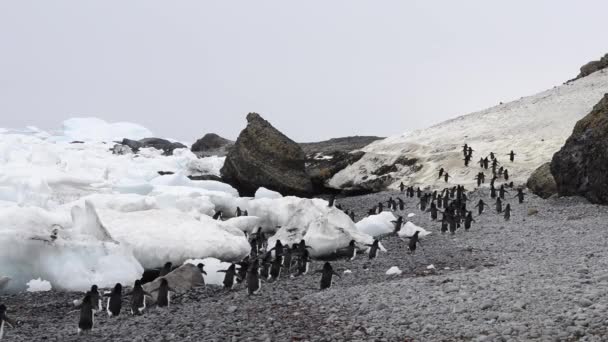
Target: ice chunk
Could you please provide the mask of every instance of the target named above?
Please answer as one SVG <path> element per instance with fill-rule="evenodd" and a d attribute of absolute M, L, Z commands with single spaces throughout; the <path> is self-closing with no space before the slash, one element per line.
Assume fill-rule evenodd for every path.
<path fill-rule="evenodd" d="M 137 140 L 153 136 L 151 131 L 144 127 L 133 123 L 123 122 L 109 123 L 101 119 L 89 117 L 90 118 L 71 118 L 63 122 L 63 140 L 68 141 L 119 141 L 125 138 Z"/>
<path fill-rule="evenodd" d="M 358 222 L 356 224 L 357 229 L 361 232 L 375 237 L 384 234 L 390 233 L 394 231 L 394 224 L 390 221 L 395 221 L 396 217 L 392 213 L 387 211 L 383 211 L 382 213 L 375 215 L 371 215 L 362 219 Z"/>
<path fill-rule="evenodd" d="M 419 231 L 419 237 L 423 237 L 427 235 L 431 234 L 431 232 L 425 230 L 424 228 L 417 226 L 411 222 L 407 221 L 409 222 L 406 222 L 398 233 L 399 237 L 410 237 L 414 235 L 416 231 Z"/>
<path fill-rule="evenodd" d="M 254 196 L 255 199 L 259 199 L 264 198 L 273 199 L 282 198 L 283 196 L 278 192 L 267 189 L 263 187 L 259 187 Z"/>
<path fill-rule="evenodd" d="M 231 264 L 227 262 L 222 262 L 221 260 L 214 258 L 206 258 L 204 259 L 190 259 L 186 260 L 185 264 L 187 263 L 197 265 L 200 263 L 204 264 L 204 271 L 208 274 L 203 275 L 206 284 L 211 285 L 216 285 L 223 286 L 223 281 L 226 273 L 221 273 L 217 271 L 223 270 L 227 270 Z"/>
<path fill-rule="evenodd" d="M 402 274 L 402 272 L 397 266 L 393 266 L 386 271 L 386 275 L 398 275 Z"/>
<path fill-rule="evenodd" d="M 37 279 L 33 279 L 31 280 L 26 284 L 27 288 L 26 292 L 46 292 L 51 290 L 52 288 L 51 283 L 45 280 L 39 278 Z"/>

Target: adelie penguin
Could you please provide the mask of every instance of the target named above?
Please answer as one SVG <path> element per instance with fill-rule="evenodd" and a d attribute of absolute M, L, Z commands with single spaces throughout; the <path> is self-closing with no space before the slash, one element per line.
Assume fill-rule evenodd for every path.
<path fill-rule="evenodd" d="M 159 276 L 159 277 L 163 277 L 170 273 L 172 270 L 172 263 L 167 261 L 160 271 Z"/>
<path fill-rule="evenodd" d="M 512 149 L 511 152 L 508 154 L 511 162 L 514 162 L 515 155 L 516 155 Z"/>
<path fill-rule="evenodd" d="M 106 308 L 107 313 L 109 317 L 114 317 L 119 316 L 122 308 L 122 285 L 119 283 L 117 283 L 111 293 L 105 296 L 109 296 Z"/>
<path fill-rule="evenodd" d="M 144 290 L 139 280 L 136 280 L 133 288 L 131 292 L 131 304 L 130 302 L 131 310 L 131 315 L 141 315 L 144 311 L 146 307 L 146 301 L 147 301 L 146 297 L 152 297 L 149 293 Z"/>
<path fill-rule="evenodd" d="M 500 198 L 497 198 L 496 201 L 496 210 L 498 214 L 499 212 L 499 214 L 503 212 L 502 201 Z"/>
<path fill-rule="evenodd" d="M 322 274 L 320 282 L 320 289 L 323 290 L 327 289 L 331 287 L 333 282 L 333 276 L 335 275 L 339 277 L 340 277 L 340 275 L 334 271 L 330 263 L 326 262 L 324 265 L 322 270 L 318 270 L 314 273 L 320 273 Z"/>
<path fill-rule="evenodd" d="M 419 236 L 419 232 L 421 231 L 416 231 L 413 236 L 409 237 L 405 237 L 409 239 L 409 242 L 408 247 L 411 254 L 415 253 L 417 246 L 417 244 L 420 244 Z"/>
<path fill-rule="evenodd" d="M 247 287 L 249 296 L 256 295 L 260 291 L 261 287 L 261 283 L 259 267 L 259 259 L 255 259 L 251 264 L 247 272 Z"/>
<path fill-rule="evenodd" d="M 377 257 L 379 249 L 379 240 L 375 239 L 371 245 L 365 245 L 369 247 L 370 247 L 368 257 L 369 255 L 369 259 L 374 259 Z"/>
<path fill-rule="evenodd" d="M 4 333 L 5 325 L 7 325 L 13 329 L 16 324 L 16 322 L 7 316 L 7 308 L 4 304 L 0 304 L 0 340 L 2 340 Z"/>
<path fill-rule="evenodd" d="M 403 211 L 405 208 L 405 203 L 402 198 L 397 198 L 399 209 L 399 210 Z"/>
<path fill-rule="evenodd" d="M 92 330 L 94 326 L 94 312 L 92 302 L 91 293 L 88 291 L 84 298 L 80 307 L 80 312 L 78 326 L 78 334 L 86 333 Z"/>
<path fill-rule="evenodd" d="M 472 216 L 472 212 L 470 211 L 466 214 L 464 225 L 465 231 L 468 231 L 471 227 L 472 222 L 476 222 L 475 221 Z"/>
<path fill-rule="evenodd" d="M 478 215 L 481 215 L 483 213 L 484 209 L 484 208 L 486 204 L 484 201 L 480 199 L 478 203 L 475 207 L 478 208 Z"/>
<path fill-rule="evenodd" d="M 356 257 L 357 251 L 356 246 L 356 242 L 355 240 L 351 240 L 349 243 L 348 247 L 346 249 L 346 253 L 349 258 L 351 261 L 355 259 Z"/>
<path fill-rule="evenodd" d="M 300 257 L 298 261 L 298 271 L 297 275 L 304 275 L 308 273 L 309 268 L 311 260 L 308 250 L 305 250 Z"/>
<path fill-rule="evenodd" d="M 402 216 L 399 216 L 397 220 L 395 221 L 391 221 L 392 224 L 393 222 L 394 228 L 393 232 L 396 233 L 398 233 L 401 229 L 403 225 L 403 220 L 404 220 Z"/>
<path fill-rule="evenodd" d="M 157 306 L 160 307 L 169 307 L 170 305 L 171 296 L 171 292 L 175 293 L 176 291 L 172 288 L 169 285 L 169 281 L 165 278 L 161 278 L 159 287 L 156 289 L 151 292 L 153 292 L 158 291 L 157 300 Z"/>
<path fill-rule="evenodd" d="M 216 220 L 221 220 L 223 215 L 222 211 L 220 211 L 216 212 L 213 216 L 213 219 Z"/>
<path fill-rule="evenodd" d="M 102 306 L 102 299 L 98 289 L 98 285 L 93 285 L 90 291 L 89 292 L 91 296 L 91 301 L 93 312 L 94 314 L 100 310 Z"/>
<path fill-rule="evenodd" d="M 504 219 L 507 221 L 509 221 L 511 216 L 511 207 L 509 203 L 505 206 L 504 215 Z"/>
<path fill-rule="evenodd" d="M 399 186 L 400 192 L 404 192 L 405 186 L 403 182 L 401 182 Z"/>
<path fill-rule="evenodd" d="M 522 190 L 521 188 L 517 190 L 516 198 L 517 197 L 520 204 L 522 204 L 524 201 L 525 193 L 524 195 L 523 188 Z"/>
<path fill-rule="evenodd" d="M 218 272 L 222 273 L 226 273 L 223 282 L 224 288 L 229 289 L 233 289 L 233 288 L 235 284 L 236 270 L 236 266 L 235 264 L 231 264 L 227 270 L 219 270 Z"/>
<path fill-rule="evenodd" d="M 205 265 L 201 263 L 197 264 L 197 267 L 201 273 L 202 277 L 202 284 L 200 285 L 205 285 L 204 275 L 206 276 L 207 274 L 204 268 Z"/>

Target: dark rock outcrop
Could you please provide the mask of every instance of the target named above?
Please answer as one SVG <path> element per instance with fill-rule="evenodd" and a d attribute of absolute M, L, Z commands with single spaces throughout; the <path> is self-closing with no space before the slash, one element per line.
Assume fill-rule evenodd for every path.
<path fill-rule="evenodd" d="M 608 94 L 606 94 L 599 103 L 595 105 L 591 112 L 576 124 L 572 134 L 567 140 L 564 146 L 553 157 L 551 164 L 551 172 L 554 176 L 559 196 L 569 196 L 578 195 L 587 198 L 590 202 L 604 204 L 608 203 Z"/>
<path fill-rule="evenodd" d="M 163 151 L 163 154 L 168 155 L 172 155 L 174 150 L 180 148 L 186 148 L 188 147 L 178 142 L 171 142 L 165 139 L 157 138 L 146 138 L 139 140 L 133 140 L 125 138 L 120 143 L 120 145 L 127 146 L 136 154 L 141 148 L 146 148 L 151 147 Z M 116 151 L 116 146 L 114 148 Z"/>
<path fill-rule="evenodd" d="M 327 182 L 337 173 L 362 158 L 365 152 L 355 152 L 349 153 L 347 152 L 337 151 L 330 154 L 326 154 L 320 158 L 308 158 L 306 162 L 306 170 L 312 181 L 316 193 L 331 192 L 333 191 L 326 189 Z"/>
<path fill-rule="evenodd" d="M 305 169 L 305 155 L 300 146 L 279 131 L 257 113 L 249 113 L 247 117 L 248 125 L 240 134 L 235 144 L 231 147 L 221 172 L 223 180 L 238 189 L 242 196 L 252 196 L 259 187 L 263 187 L 279 192 L 284 195 L 290 195 L 309 196 L 313 194 L 313 186 L 310 178 Z"/>
<path fill-rule="evenodd" d="M 532 173 L 527 182 L 527 187 L 535 194 L 544 199 L 546 199 L 557 193 L 557 188 L 554 177 L 551 173 L 550 164 L 552 163 L 548 162 L 539 167 Z"/>
<path fill-rule="evenodd" d="M 318 154 L 331 155 L 337 152 L 351 152 L 362 148 L 370 144 L 375 141 L 380 140 L 385 138 L 373 136 L 353 136 L 349 137 L 335 138 L 324 141 L 308 143 L 300 143 L 300 145 L 309 158 L 313 158 Z"/>
<path fill-rule="evenodd" d="M 608 54 L 605 54 L 600 60 L 596 61 L 592 61 L 584 65 L 580 68 L 580 72 L 578 76 L 575 78 L 578 79 L 587 76 L 597 71 L 604 69 L 608 67 Z"/>
<path fill-rule="evenodd" d="M 199 139 L 191 146 L 191 151 L 201 157 L 214 155 L 217 156 L 223 156 L 227 155 L 229 148 L 234 145 L 233 141 L 226 139 L 216 134 L 212 133 L 208 133 L 200 139 Z"/>

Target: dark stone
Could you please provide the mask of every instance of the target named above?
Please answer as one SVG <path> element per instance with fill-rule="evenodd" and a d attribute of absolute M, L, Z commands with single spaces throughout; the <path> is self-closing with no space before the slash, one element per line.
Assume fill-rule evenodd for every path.
<path fill-rule="evenodd" d="M 171 175 L 175 173 L 172 171 L 157 171 L 158 174 L 162 176 L 165 175 Z"/>
<path fill-rule="evenodd" d="M 136 153 L 142 148 L 146 148 L 151 147 L 163 151 L 163 154 L 168 155 L 172 155 L 174 150 L 180 148 L 186 148 L 188 147 L 178 142 L 171 142 L 165 139 L 157 138 L 145 138 L 138 141 L 124 138 L 120 144 L 130 147 L 132 151 Z"/>
<path fill-rule="evenodd" d="M 186 176 L 191 180 L 203 180 L 222 181 L 221 177 L 214 175 L 199 175 L 195 176 L 189 175 L 191 176 Z"/>
<path fill-rule="evenodd" d="M 362 158 L 365 152 L 354 152 L 350 153 L 339 151 L 335 151 L 335 152 L 325 155 L 332 158 L 328 159 L 308 158 L 306 162 L 306 170 L 311 179 L 316 193 L 334 192 L 336 190 L 327 188 L 327 182 L 337 173 Z"/>
<path fill-rule="evenodd" d="M 313 192 L 312 182 L 305 169 L 305 156 L 300 146 L 279 131 L 257 113 L 249 113 L 247 117 L 248 125 L 240 134 L 235 144 L 231 147 L 221 172 L 222 179 L 236 188 L 242 196 L 252 196 L 259 187 L 263 187 L 279 192 L 284 195 L 312 196 Z"/>
<path fill-rule="evenodd" d="M 564 146 L 553 157 L 551 164 L 551 172 L 554 176 L 559 196 L 583 196 L 591 202 L 604 204 L 608 203 L 608 94 L 605 94 L 599 103 L 595 105 L 591 112 L 578 122 L 575 126 L 572 134 L 567 140 Z"/>
<path fill-rule="evenodd" d="M 578 79 L 589 75 L 595 72 L 603 69 L 607 67 L 608 67 L 608 54 L 607 54 L 600 58 L 602 59 L 596 61 L 592 61 L 584 65 L 580 68 L 580 72 L 576 79 Z"/>
<path fill-rule="evenodd" d="M 371 136 L 352 136 L 348 137 L 334 138 L 325 141 L 308 143 L 300 143 L 300 145 L 309 158 L 310 159 L 314 158 L 316 154 L 330 155 L 339 152 L 350 152 L 361 149 L 375 141 L 385 139 L 381 137 Z"/>
<path fill-rule="evenodd" d="M 200 156 L 212 156 L 210 155 L 224 156 L 227 154 L 228 150 L 235 143 L 232 141 L 224 138 L 216 134 L 212 133 L 209 133 L 202 137 L 204 138 L 198 139 L 192 146 L 190 150 Z"/>
<path fill-rule="evenodd" d="M 550 164 L 552 163 L 548 162 L 539 167 L 532 173 L 527 182 L 527 187 L 535 194 L 544 199 L 546 199 L 557 193 L 557 188 L 554 177 L 551 173 Z"/>
<path fill-rule="evenodd" d="M 82 141 L 74 141 L 70 142 L 70 144 L 84 144 L 84 142 Z"/>

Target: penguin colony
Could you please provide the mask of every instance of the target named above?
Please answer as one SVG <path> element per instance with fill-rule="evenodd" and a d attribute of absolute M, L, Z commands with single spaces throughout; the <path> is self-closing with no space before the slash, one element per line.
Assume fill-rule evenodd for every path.
<path fill-rule="evenodd" d="M 308 275 L 311 263 L 310 248 L 304 239 L 288 247 L 278 239 L 274 247 L 268 249 L 268 237 L 260 228 L 248 237 L 251 248 L 250 254 L 238 263 L 233 263 L 225 270 L 217 271 L 225 274 L 223 284 L 225 290 L 233 290 L 237 284 L 243 283 L 247 290 L 248 297 L 259 293 L 263 282 L 277 282 L 283 275 L 292 278 Z M 109 317 L 118 317 L 122 311 L 123 296 L 130 297 L 129 314 L 134 315 L 143 315 L 152 294 L 143 289 L 142 284 L 161 278 L 159 286 L 150 292 L 157 293 L 155 305 L 160 308 L 170 307 L 172 293 L 176 292 L 170 285 L 165 276 L 174 270 L 172 263 L 168 262 L 161 269 L 145 271 L 141 279 L 136 280 L 131 290 L 123 295 L 123 286 L 119 283 L 110 291 L 101 295 L 97 285 L 93 285 L 83 298 L 74 302 L 79 312 L 77 328 L 78 335 L 93 330 L 95 323 L 95 315 L 102 310 L 104 297 L 106 300 L 105 311 Z M 399 190 L 408 198 L 418 198 L 417 209 L 428 214 L 431 220 L 440 222 L 440 232 L 454 234 L 462 227 L 468 232 L 474 222 L 473 211 L 468 209 L 467 191 L 461 185 L 453 185 L 442 190 L 430 192 L 400 183 Z M 510 220 L 511 212 L 511 203 L 506 203 L 508 190 L 514 188 L 513 182 L 509 182 L 508 170 L 501 165 L 492 151 L 488 156 L 479 159 L 480 172 L 475 176 L 478 186 L 484 185 L 486 177 L 485 171 L 491 170 L 490 191 L 490 201 L 493 201 L 496 213 L 503 216 L 506 221 Z M 397 236 L 404 223 L 403 216 L 398 216 L 397 220 L 392 222 L 394 226 L 393 232 L 376 237 L 371 245 L 359 246 L 353 239 L 346 248 L 336 251 L 335 257 L 354 260 L 360 251 L 366 250 L 368 259 L 375 259 L 381 249 L 380 241 L 390 236 Z M 386 210 L 396 212 L 405 210 L 405 201 L 398 197 L 394 200 L 391 196 L 386 202 L 380 202 L 366 213 L 374 216 Z M 325 262 L 322 268 L 312 273 L 321 275 L 319 289 L 324 290 L 331 287 L 335 276 L 342 277 L 333 268 L 330 262 Z M 4 304 L 0 304 L 0 340 L 2 340 L 6 327 L 12 328 L 20 324 L 7 315 L 8 309 Z M 422 248 L 418 230 L 413 236 L 400 238 L 409 240 L 407 246 L 410 254 L 414 254 L 419 244 Z M 344 210 L 337 202 L 333 195 L 329 200 L 328 206 L 342 210 L 354 221 L 357 215 L 354 211 Z M 464 163 L 467 168 L 473 156 L 473 148 L 465 143 L 463 147 Z M 488 204 L 481 198 L 475 206 L 478 215 L 483 215 Z M 438 177 L 448 183 L 451 177 L 446 169 L 439 168 Z M 524 202 L 525 194 L 522 188 L 517 188 L 514 196 L 520 204 Z M 247 216 L 248 212 L 237 208 L 235 216 Z M 516 154 L 512 151 L 506 155 L 512 163 Z M 218 211 L 213 218 L 222 221 L 223 213 Z M 203 263 L 196 266 L 201 273 L 206 275 Z M 500 179 L 505 182 L 496 189 L 496 181 Z"/>

